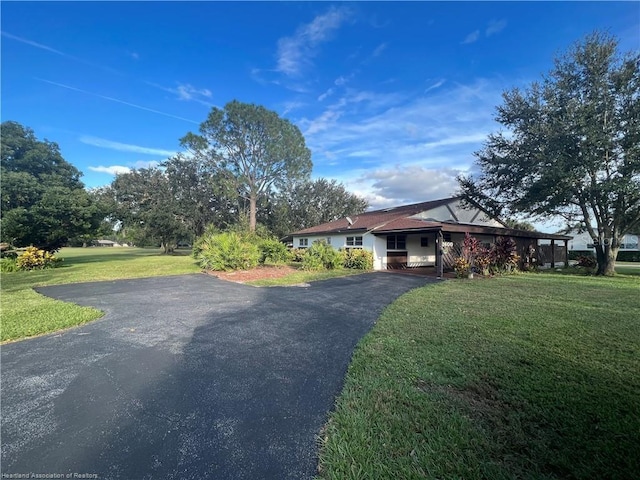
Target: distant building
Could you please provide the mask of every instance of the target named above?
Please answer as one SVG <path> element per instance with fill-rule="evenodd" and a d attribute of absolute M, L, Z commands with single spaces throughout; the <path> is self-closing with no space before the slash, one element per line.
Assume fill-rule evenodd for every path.
<path fill-rule="evenodd" d="M 576 251 L 595 251 L 594 241 L 591 237 L 588 232 L 578 233 L 577 229 L 566 233 L 573 237 L 568 243 L 568 247 L 569 251 L 575 250 Z M 621 240 L 620 251 L 640 251 L 639 238 L 640 236 L 635 234 L 625 234 Z"/>

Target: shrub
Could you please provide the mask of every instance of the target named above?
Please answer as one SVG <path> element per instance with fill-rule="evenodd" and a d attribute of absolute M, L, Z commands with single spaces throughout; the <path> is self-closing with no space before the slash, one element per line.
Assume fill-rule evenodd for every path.
<path fill-rule="evenodd" d="M 201 252 L 202 252 L 203 246 L 206 240 L 213 236 L 217 235 L 221 233 L 219 229 L 212 224 L 209 224 L 205 229 L 204 233 L 193 242 L 192 251 L 192 258 L 198 259 Z"/>
<path fill-rule="evenodd" d="M 624 262 L 640 262 L 640 251 L 619 251 L 617 257 L 617 261 Z"/>
<path fill-rule="evenodd" d="M 516 252 L 516 243 L 511 237 L 498 237 L 490 250 L 489 254 L 491 265 L 490 269 L 495 273 L 508 273 L 516 271 L 520 257 Z"/>
<path fill-rule="evenodd" d="M 323 241 L 315 241 L 305 252 L 302 263 L 302 268 L 305 270 L 319 270 L 326 269 L 331 270 L 340 267 L 342 263 L 342 254 Z"/>
<path fill-rule="evenodd" d="M 227 232 L 209 236 L 204 236 L 198 240 L 198 253 L 194 255 L 202 268 L 217 271 L 243 270 L 252 268 L 258 265 L 260 257 L 260 251 L 255 242 L 248 241 L 240 234 L 233 232 Z"/>
<path fill-rule="evenodd" d="M 17 264 L 15 258 L 5 257 L 1 258 L 0 259 L 0 272 L 7 273 L 14 272 L 18 270 Z"/>
<path fill-rule="evenodd" d="M 292 248 L 290 251 L 291 259 L 292 261 L 297 262 L 301 262 L 303 261 L 306 249 L 296 248 Z"/>
<path fill-rule="evenodd" d="M 38 249 L 37 247 L 30 246 L 21 254 L 16 258 L 16 266 L 18 270 L 38 270 L 51 268 L 55 267 L 60 260 L 56 258 L 53 254 L 42 249 Z"/>
<path fill-rule="evenodd" d="M 579 256 L 577 259 L 577 266 L 582 267 L 589 269 L 593 269 L 597 266 L 597 262 L 594 256 L 592 255 L 582 255 L 584 256 Z"/>
<path fill-rule="evenodd" d="M 346 249 L 342 251 L 343 261 L 343 267 L 348 269 L 367 270 L 373 270 L 373 255 L 370 251 L 358 248 L 353 248 L 351 249 Z"/>
<path fill-rule="evenodd" d="M 263 239 L 257 244 L 260 251 L 260 263 L 265 263 L 265 262 L 278 264 L 285 263 L 290 260 L 291 254 L 286 245 L 279 241 L 274 239 Z"/>
<path fill-rule="evenodd" d="M 455 259 L 453 266 L 455 273 L 458 278 L 466 277 L 471 271 L 471 264 L 464 256 L 460 256 Z"/>

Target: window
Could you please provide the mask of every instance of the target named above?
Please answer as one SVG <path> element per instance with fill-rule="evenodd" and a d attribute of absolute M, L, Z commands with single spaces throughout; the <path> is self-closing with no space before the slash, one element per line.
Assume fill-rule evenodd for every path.
<path fill-rule="evenodd" d="M 387 235 L 387 250 L 406 250 L 406 235 Z"/>
<path fill-rule="evenodd" d="M 452 242 L 452 240 L 451 233 L 443 233 L 443 241 L 446 242 Z"/>
<path fill-rule="evenodd" d="M 304 248 L 308 247 L 308 238 L 300 238 L 299 241 L 299 246 L 300 248 Z"/>
<path fill-rule="evenodd" d="M 421 247 L 427 247 L 429 246 L 428 237 L 421 237 L 420 241 Z"/>
<path fill-rule="evenodd" d="M 362 246 L 363 244 L 363 237 L 361 236 L 349 236 L 351 237 L 346 237 L 346 245 L 349 246 Z"/>

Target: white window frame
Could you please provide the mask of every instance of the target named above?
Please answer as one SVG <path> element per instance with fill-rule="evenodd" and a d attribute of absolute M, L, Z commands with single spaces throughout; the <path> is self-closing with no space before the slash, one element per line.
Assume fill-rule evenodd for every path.
<path fill-rule="evenodd" d="M 345 243 L 347 247 L 357 248 L 359 247 L 363 247 L 363 237 L 361 236 L 349 236 L 345 238 Z"/>
<path fill-rule="evenodd" d="M 307 238 L 299 238 L 299 248 L 308 248 L 308 243 L 309 239 Z"/>

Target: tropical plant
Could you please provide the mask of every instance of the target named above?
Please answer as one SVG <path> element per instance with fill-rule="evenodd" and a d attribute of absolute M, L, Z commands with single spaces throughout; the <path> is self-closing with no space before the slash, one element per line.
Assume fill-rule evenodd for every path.
<path fill-rule="evenodd" d="M 195 256 L 200 266 L 204 269 L 216 271 L 223 271 L 244 270 L 256 267 L 258 265 L 260 257 L 260 251 L 256 243 L 247 240 L 241 235 L 235 232 L 226 232 L 211 236 L 206 237 L 199 241 L 198 251 Z"/>

